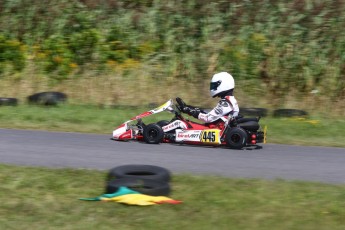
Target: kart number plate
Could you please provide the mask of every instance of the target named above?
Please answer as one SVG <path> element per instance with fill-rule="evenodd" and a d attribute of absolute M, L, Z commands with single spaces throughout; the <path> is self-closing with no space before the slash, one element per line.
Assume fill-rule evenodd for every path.
<path fill-rule="evenodd" d="M 201 142 L 212 143 L 220 143 L 220 130 L 216 129 L 212 130 L 205 130 L 201 132 L 200 139 Z"/>
<path fill-rule="evenodd" d="M 220 144 L 220 130 L 216 129 L 198 130 L 186 130 L 176 129 L 176 141 L 178 142 L 182 142 L 187 141 L 203 143 L 208 144 Z"/>

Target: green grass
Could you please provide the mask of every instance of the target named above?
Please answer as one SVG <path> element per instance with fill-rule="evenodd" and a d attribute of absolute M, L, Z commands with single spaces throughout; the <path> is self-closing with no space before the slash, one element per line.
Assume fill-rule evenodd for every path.
<path fill-rule="evenodd" d="M 100 108 L 95 106 L 63 105 L 56 107 L 46 107 L 22 105 L 21 106 L 11 107 L 1 107 L 0 112 L 0 127 L 9 128 L 38 129 L 76 132 L 103 133 L 111 133 L 114 127 L 119 125 L 132 117 L 137 115 L 142 112 L 149 110 L 147 107 L 139 108 L 120 108 L 116 109 L 104 108 Z"/>
<path fill-rule="evenodd" d="M 146 207 L 132 206 L 109 202 L 87 201 L 77 200 L 82 197 L 95 197 L 104 193 L 104 180 L 106 172 L 93 170 L 61 169 L 51 169 L 0 165 L 0 202 L 0 229 L 130 229 L 195 229 L 199 230 L 220 229 L 330 229 L 344 229 L 345 222 L 344 218 L 345 190 L 344 185 L 327 185 L 318 183 L 275 181 L 267 181 L 255 179 L 235 179 L 207 176 L 173 175 L 171 184 L 172 188 L 171 198 L 183 201 L 180 205 L 171 205 L 167 204 Z"/>
<path fill-rule="evenodd" d="M 46 107 L 22 105 L 11 107 L 0 107 L 0 127 L 5 128 L 34 129 L 57 131 L 82 132 L 107 134 L 111 135 L 113 129 L 125 121 L 149 109 L 148 107 L 136 108 L 103 108 L 92 106 L 70 105 L 67 104 L 56 107 Z M 267 131 L 268 135 L 267 140 L 268 143 L 329 146 L 345 147 L 345 133 L 342 131 L 345 130 L 345 120 L 338 118 L 331 118 L 313 117 L 305 119 L 278 118 L 268 117 L 263 117 L 260 122 L 263 127 L 267 126 Z M 145 123 L 155 122 L 162 119 L 171 119 L 173 115 L 167 112 L 162 112 L 143 119 Z"/>
<path fill-rule="evenodd" d="M 338 118 L 323 118 L 319 117 L 307 118 L 274 118 L 268 117 L 262 119 L 261 123 L 267 126 L 268 142 L 271 143 L 290 144 L 301 145 L 329 146 L 340 147 L 345 147 L 345 135 L 343 131 L 345 128 L 345 120 Z"/>

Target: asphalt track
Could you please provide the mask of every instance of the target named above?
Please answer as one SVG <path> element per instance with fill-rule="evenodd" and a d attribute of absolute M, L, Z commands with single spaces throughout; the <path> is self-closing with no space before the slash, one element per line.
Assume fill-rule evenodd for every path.
<path fill-rule="evenodd" d="M 236 178 L 256 178 L 313 181 L 335 184 L 345 184 L 345 148 L 313 147 L 266 144 L 260 149 L 233 150 L 224 148 L 214 147 L 191 146 L 171 144 L 152 145 L 134 142 L 118 142 L 110 140 L 111 134 L 107 135 L 39 131 L 0 129 L 0 163 L 20 165 L 41 166 L 57 168 L 81 168 L 107 170 L 113 167 L 128 164 L 149 164 L 168 168 L 174 175 L 182 173 L 204 175 L 217 175 Z"/>

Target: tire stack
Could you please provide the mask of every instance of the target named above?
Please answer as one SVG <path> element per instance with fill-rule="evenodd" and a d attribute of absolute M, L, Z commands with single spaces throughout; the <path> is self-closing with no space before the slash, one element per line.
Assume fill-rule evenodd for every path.
<path fill-rule="evenodd" d="M 62 103 L 67 101 L 67 95 L 63 93 L 59 92 L 55 92 L 51 91 L 53 92 L 42 92 L 33 94 L 27 97 L 27 100 L 29 104 L 33 104 L 47 106 L 55 106 Z M 19 100 L 16 98 L 14 98 L 0 97 L 0 106 L 14 106 L 18 105 Z"/>
<path fill-rule="evenodd" d="M 308 115 L 309 114 L 305 111 L 296 109 L 277 109 L 273 111 L 273 117 L 307 117 Z"/>
<path fill-rule="evenodd" d="M 0 97 L 0 106 L 16 106 L 18 103 L 18 99 L 14 98 L 10 98 Z"/>
<path fill-rule="evenodd" d="M 252 108 L 240 107 L 240 114 L 244 116 L 262 117 L 266 117 L 268 113 L 268 110 L 264 108 Z"/>
<path fill-rule="evenodd" d="M 171 191 L 170 184 L 169 184 L 171 177 L 169 170 L 158 166 L 150 165 L 123 165 L 110 169 L 106 179 L 106 189 L 105 193 L 110 194 L 115 193 L 121 187 L 126 187 L 133 190 L 146 195 L 157 196 L 168 196 Z"/>
<path fill-rule="evenodd" d="M 33 104 L 47 106 L 55 106 L 66 101 L 67 101 L 67 95 L 63 93 L 59 92 L 41 92 L 28 96 L 27 99 L 29 104 Z"/>

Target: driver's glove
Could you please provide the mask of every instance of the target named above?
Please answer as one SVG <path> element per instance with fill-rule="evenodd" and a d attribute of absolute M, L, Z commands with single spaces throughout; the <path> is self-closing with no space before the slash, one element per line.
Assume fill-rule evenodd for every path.
<path fill-rule="evenodd" d="M 187 105 L 181 98 L 177 97 L 176 100 L 179 106 L 179 108 L 182 112 L 194 117 L 198 119 L 198 117 L 201 111 L 199 108 L 197 108 Z"/>
<path fill-rule="evenodd" d="M 187 114 L 194 117 L 194 118 L 198 119 L 198 117 L 200 113 L 201 112 L 199 108 L 195 108 L 187 106 L 186 105 L 182 111 Z"/>

